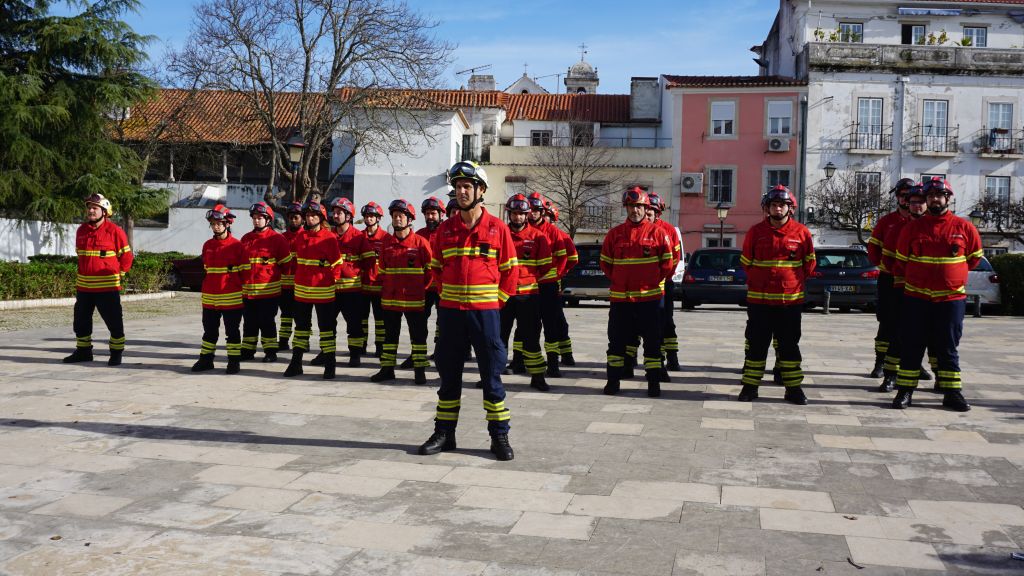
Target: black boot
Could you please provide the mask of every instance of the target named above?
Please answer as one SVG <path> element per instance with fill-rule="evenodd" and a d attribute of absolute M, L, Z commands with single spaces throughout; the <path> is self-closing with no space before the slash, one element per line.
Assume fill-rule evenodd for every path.
<path fill-rule="evenodd" d="M 320 352 L 310 361 L 310 365 L 315 366 L 323 366 L 326 360 L 326 356 L 324 352 Z"/>
<path fill-rule="evenodd" d="M 620 381 L 621 369 L 610 366 L 607 366 L 606 370 L 607 372 L 607 382 L 602 392 L 606 395 L 616 395 L 620 390 Z"/>
<path fill-rule="evenodd" d="M 792 386 L 785 389 L 784 399 L 788 402 L 798 405 L 806 405 L 808 402 L 807 398 L 800 385 Z"/>
<path fill-rule="evenodd" d="M 265 350 L 265 355 L 263 361 L 265 363 L 272 363 L 277 361 L 277 350 Z"/>
<path fill-rule="evenodd" d="M 658 370 L 658 376 L 660 382 L 668 383 L 672 382 L 670 376 L 666 367 L 662 367 L 662 368 Z"/>
<path fill-rule="evenodd" d="M 240 369 L 240 356 L 229 356 L 226 370 L 226 374 L 235 374 L 239 373 Z"/>
<path fill-rule="evenodd" d="M 213 354 L 200 354 L 199 358 L 196 363 L 192 366 L 191 371 L 194 372 L 200 372 L 214 369 Z"/>
<path fill-rule="evenodd" d="M 883 380 L 881 384 L 878 388 L 878 392 L 888 393 L 894 390 L 896 377 L 893 375 L 886 375 Z"/>
<path fill-rule="evenodd" d="M 256 353 L 256 349 L 242 349 L 240 354 L 237 358 L 241 361 L 245 361 L 254 360 Z"/>
<path fill-rule="evenodd" d="M 512 361 L 509 366 L 510 372 L 512 374 L 524 374 L 526 370 L 524 362 L 523 353 L 519 351 L 514 351 Z"/>
<path fill-rule="evenodd" d="M 303 350 L 298 348 L 294 348 L 291 361 L 290 362 L 284 373 L 284 377 L 291 377 L 303 374 L 302 364 Z"/>
<path fill-rule="evenodd" d="M 672 371 L 680 371 L 681 368 L 678 357 L 678 352 L 674 351 L 670 351 L 666 353 L 667 358 L 666 361 L 666 369 Z"/>
<path fill-rule="evenodd" d="M 456 440 L 454 431 L 446 431 L 436 430 L 426 442 L 419 447 L 418 452 L 421 455 L 430 455 L 439 453 L 445 451 L 451 451 L 456 449 Z"/>
<path fill-rule="evenodd" d="M 497 434 L 492 436 L 490 450 L 495 456 L 498 461 L 508 461 L 514 459 L 514 453 L 512 448 L 509 443 L 507 434 Z"/>
<path fill-rule="evenodd" d="M 636 363 L 635 357 L 630 356 L 627 354 L 624 358 L 624 362 L 622 370 L 620 375 L 621 379 L 631 379 L 635 376 L 634 371 Z"/>
<path fill-rule="evenodd" d="M 912 399 L 913 389 L 909 388 L 898 388 L 897 393 L 892 403 L 892 409 L 905 409 L 912 405 Z"/>
<path fill-rule="evenodd" d="M 924 381 L 932 381 L 932 376 L 924 366 L 920 366 L 920 373 L 919 380 Z"/>
<path fill-rule="evenodd" d="M 110 350 L 110 355 L 108 359 L 107 366 L 119 366 L 122 362 L 123 350 Z"/>
<path fill-rule="evenodd" d="M 561 377 L 562 375 L 559 369 L 559 358 L 557 354 L 549 353 L 547 356 L 547 368 L 546 372 L 547 376 L 554 377 Z"/>
<path fill-rule="evenodd" d="M 744 384 L 738 396 L 738 401 L 743 402 L 751 402 L 758 398 L 758 387 L 754 385 Z"/>
<path fill-rule="evenodd" d="M 943 406 L 959 412 L 965 412 L 970 410 L 971 408 L 962 394 L 960 390 L 956 389 L 945 391 L 944 398 L 942 404 Z"/>
<path fill-rule="evenodd" d="M 411 356 L 407 358 L 399 365 L 400 370 L 401 369 L 409 369 L 414 367 L 414 362 Z"/>
<path fill-rule="evenodd" d="M 532 374 L 530 385 L 531 387 L 540 391 L 549 391 L 550 387 L 546 382 L 544 374 Z"/>
<path fill-rule="evenodd" d="M 93 351 L 92 347 L 76 347 L 73 353 L 62 359 L 62 363 L 73 363 L 84 362 L 93 360 Z"/>
<path fill-rule="evenodd" d="M 395 380 L 395 375 L 393 367 L 381 367 L 379 371 L 370 377 L 371 382 L 382 382 L 384 381 Z"/>
<path fill-rule="evenodd" d="M 879 378 L 884 375 L 883 368 L 885 354 L 876 353 L 875 362 L 873 367 L 869 375 L 872 378 Z"/>
<path fill-rule="evenodd" d="M 646 370 L 646 377 L 648 386 L 647 393 L 647 397 L 659 397 L 661 393 L 660 383 L 662 375 L 660 370 Z"/>
<path fill-rule="evenodd" d="M 280 338 L 278 342 L 278 352 L 286 352 L 290 350 L 289 343 L 289 338 Z"/>
<path fill-rule="evenodd" d="M 324 364 L 324 368 L 323 379 L 330 380 L 334 379 L 336 375 L 336 359 L 333 353 L 328 355 L 326 359 Z"/>
<path fill-rule="evenodd" d="M 427 385 L 427 379 L 425 373 L 425 368 L 419 367 L 421 368 L 414 368 L 414 384 L 419 385 Z"/>
<path fill-rule="evenodd" d="M 569 353 L 561 354 L 561 361 L 562 365 L 573 367 L 576 366 L 576 363 L 572 353 L 570 351 Z"/>
<path fill-rule="evenodd" d="M 361 363 L 361 359 L 362 349 L 357 347 L 353 348 L 350 348 L 349 351 L 350 356 L 348 364 L 349 367 L 360 367 Z"/>

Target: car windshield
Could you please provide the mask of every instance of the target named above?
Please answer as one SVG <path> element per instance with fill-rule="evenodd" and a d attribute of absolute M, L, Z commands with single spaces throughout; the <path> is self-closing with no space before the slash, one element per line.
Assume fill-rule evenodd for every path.
<path fill-rule="evenodd" d="M 738 269 L 740 266 L 740 252 L 697 252 L 691 259 L 690 264 L 691 268 L 703 269 L 720 270 Z"/>
<path fill-rule="evenodd" d="M 993 268 L 987 259 L 983 257 L 978 264 L 974 269 L 974 271 L 986 272 L 990 272 L 994 271 Z"/>
<path fill-rule="evenodd" d="M 856 268 L 866 268 L 872 266 L 865 252 L 857 250 L 833 251 L 826 251 L 820 250 L 815 253 L 818 268 L 825 269 Z"/>
<path fill-rule="evenodd" d="M 601 248 L 597 246 L 577 246 L 579 260 L 578 265 L 579 268 L 594 269 L 600 269 L 600 252 Z"/>

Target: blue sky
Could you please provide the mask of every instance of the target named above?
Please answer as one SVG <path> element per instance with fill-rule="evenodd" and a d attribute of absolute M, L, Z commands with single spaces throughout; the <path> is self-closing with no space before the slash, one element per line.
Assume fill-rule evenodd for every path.
<path fill-rule="evenodd" d="M 489 64 L 500 90 L 522 76 L 525 62 L 530 77 L 561 73 L 580 58 L 579 44 L 587 44 L 586 60 L 599 69 L 600 93 L 628 93 L 630 76 L 655 76 L 659 74 L 701 75 L 757 75 L 749 48 L 764 41 L 779 5 L 775 0 L 652 0 L 571 2 L 548 0 L 409 0 L 410 7 L 440 22 L 436 35 L 457 45 L 454 65 L 443 80 L 450 88 L 464 84 L 467 75 L 455 76 L 454 71 Z M 166 45 L 180 46 L 188 37 L 194 0 L 162 1 L 144 0 L 140 14 L 125 18 L 137 32 L 158 37 L 150 47 L 151 56 L 158 60 Z M 549 91 L 555 91 L 555 76 L 537 81 Z"/>

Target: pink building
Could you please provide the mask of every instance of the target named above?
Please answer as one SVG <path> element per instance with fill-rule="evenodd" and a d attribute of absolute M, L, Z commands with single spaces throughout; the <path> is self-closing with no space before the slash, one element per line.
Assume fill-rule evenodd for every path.
<path fill-rule="evenodd" d="M 767 76 L 667 76 L 666 87 L 672 96 L 678 143 L 674 169 L 679 173 L 678 225 L 688 252 L 704 247 L 723 246 L 741 246 L 746 231 L 763 217 L 759 201 L 763 193 L 775 184 L 784 184 L 798 194 L 801 170 L 800 129 L 801 97 L 806 94 L 806 83 L 790 78 Z M 723 227 L 718 215 L 718 206 L 729 208 Z"/>

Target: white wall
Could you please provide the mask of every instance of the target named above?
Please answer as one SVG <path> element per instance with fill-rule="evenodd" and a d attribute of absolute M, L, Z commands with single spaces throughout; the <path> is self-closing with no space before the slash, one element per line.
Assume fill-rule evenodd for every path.
<path fill-rule="evenodd" d="M 0 218 L 0 260 L 27 262 L 30 255 L 46 254 L 75 255 L 75 236 L 78 225 L 67 224 L 58 226 L 46 225 L 37 221 L 22 221 Z"/>
<path fill-rule="evenodd" d="M 201 252 L 202 245 L 213 236 L 205 217 L 208 208 L 170 208 L 168 227 L 135 227 L 134 236 L 133 251 L 160 252 L 175 251 L 197 255 Z M 252 223 L 247 210 L 231 210 L 237 217 L 231 231 L 233 236 L 237 238 L 252 230 Z"/>

